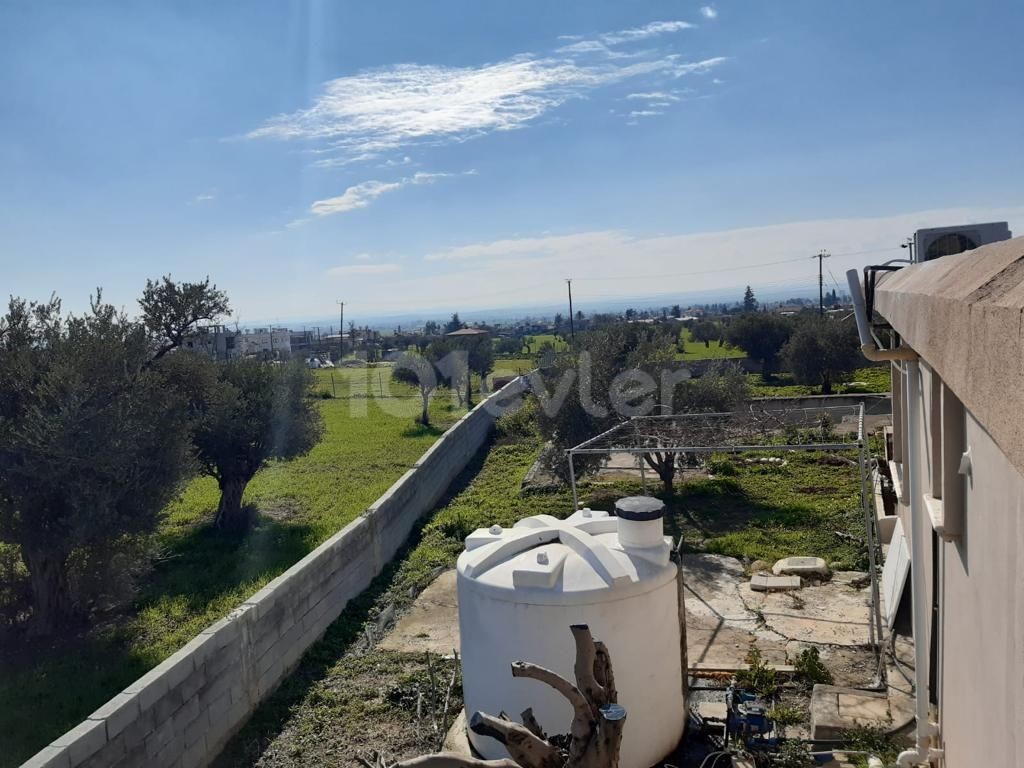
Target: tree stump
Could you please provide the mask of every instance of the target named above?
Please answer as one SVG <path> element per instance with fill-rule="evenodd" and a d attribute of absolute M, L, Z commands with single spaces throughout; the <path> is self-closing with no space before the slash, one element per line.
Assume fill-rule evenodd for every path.
<path fill-rule="evenodd" d="M 484 760 L 447 753 L 422 756 L 398 763 L 392 768 L 617 768 L 626 710 L 618 704 L 611 659 L 605 644 L 594 640 L 587 625 L 574 625 L 570 627 L 576 646 L 575 685 L 547 668 L 519 660 L 511 665 L 512 677 L 530 678 L 546 684 L 564 696 L 572 706 L 574 715 L 567 735 L 547 737 L 529 708 L 522 713 L 522 723 L 513 722 L 503 712 L 498 717 L 477 711 L 470 717 L 469 726 L 475 733 L 494 738 L 505 746 L 511 758 L 498 760 Z"/>

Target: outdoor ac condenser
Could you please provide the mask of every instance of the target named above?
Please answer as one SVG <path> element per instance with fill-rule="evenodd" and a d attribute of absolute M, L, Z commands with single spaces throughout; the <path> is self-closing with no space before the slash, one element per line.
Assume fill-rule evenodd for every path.
<path fill-rule="evenodd" d="M 914 262 L 921 262 L 974 249 L 987 244 L 1010 239 L 1012 235 L 1006 222 L 990 222 L 984 223 L 924 229 L 918 230 L 914 237 Z"/>

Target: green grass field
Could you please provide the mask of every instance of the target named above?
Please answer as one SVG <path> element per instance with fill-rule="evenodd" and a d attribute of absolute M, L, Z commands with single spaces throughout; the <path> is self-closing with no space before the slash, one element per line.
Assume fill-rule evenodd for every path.
<path fill-rule="evenodd" d="M 789 373 L 779 373 L 773 377 L 771 381 L 765 381 L 761 374 L 747 374 L 748 382 L 751 388 L 751 397 L 796 397 L 821 394 L 819 386 L 796 384 Z M 871 366 L 857 369 L 853 372 L 849 382 L 833 385 L 834 394 L 847 394 L 889 393 L 891 387 L 890 370 L 888 366 Z"/>
<path fill-rule="evenodd" d="M 320 391 L 338 391 L 338 397 L 317 402 L 325 420 L 326 436 L 308 455 L 291 461 L 275 463 L 261 471 L 249 485 L 244 500 L 260 509 L 259 525 L 242 540 L 220 536 L 209 527 L 219 498 L 214 480 L 196 478 L 170 506 L 157 536 L 159 557 L 127 616 L 108 621 L 84 636 L 55 645 L 5 649 L 0 665 L 0 766 L 18 765 L 230 610 L 354 518 L 406 471 L 459 415 L 446 390 L 439 390 L 432 403 L 433 428 L 413 424 L 420 407 L 419 394 L 411 387 L 390 382 L 388 368 L 335 369 L 316 372 Z M 387 397 L 376 396 L 382 386 Z"/>
<path fill-rule="evenodd" d="M 540 347 L 547 343 L 553 344 L 557 352 L 569 349 L 568 343 L 562 338 L 553 334 L 536 334 L 528 336 L 529 344 L 525 345 L 531 356 L 539 354 Z"/>
<path fill-rule="evenodd" d="M 680 340 L 683 350 L 680 355 L 681 359 L 690 360 L 741 358 L 746 356 L 742 350 L 725 345 L 721 340 L 710 342 L 707 347 L 703 342 L 693 341 L 690 329 L 683 327 L 680 333 Z"/>

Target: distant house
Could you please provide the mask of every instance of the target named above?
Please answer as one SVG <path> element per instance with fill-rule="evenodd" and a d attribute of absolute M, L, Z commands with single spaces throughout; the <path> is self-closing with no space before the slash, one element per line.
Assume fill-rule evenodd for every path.
<path fill-rule="evenodd" d="M 446 338 L 461 339 L 469 339 L 480 338 L 489 335 L 489 331 L 476 328 L 464 328 L 444 334 Z"/>
<path fill-rule="evenodd" d="M 221 361 L 231 360 L 243 354 L 242 347 L 239 343 L 240 335 L 237 331 L 230 330 L 222 325 L 210 325 L 197 328 L 195 334 L 185 339 L 182 345 L 184 349 L 205 354 L 214 360 Z"/>

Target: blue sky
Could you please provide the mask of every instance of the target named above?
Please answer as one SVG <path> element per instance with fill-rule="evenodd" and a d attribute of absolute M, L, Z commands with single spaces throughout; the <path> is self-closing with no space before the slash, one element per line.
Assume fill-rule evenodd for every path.
<path fill-rule="evenodd" d="M 230 293 L 241 323 L 331 316 L 340 297 L 352 316 L 534 304 L 560 299 L 568 276 L 580 301 L 736 286 L 812 285 L 812 253 L 830 248 L 832 272 L 898 255 L 887 251 L 918 226 L 1007 218 L 1017 231 L 1024 227 L 1024 94 L 1021 3 L 879 2 L 525 2 L 11 2 L 0 5 L 0 291 L 40 299 L 55 291 L 77 309 L 98 284 L 112 301 L 132 307 L 146 277 L 169 273 L 182 280 L 208 275 Z"/>

